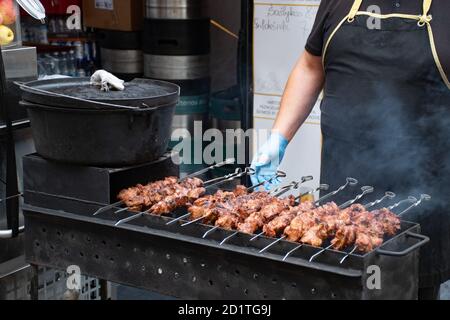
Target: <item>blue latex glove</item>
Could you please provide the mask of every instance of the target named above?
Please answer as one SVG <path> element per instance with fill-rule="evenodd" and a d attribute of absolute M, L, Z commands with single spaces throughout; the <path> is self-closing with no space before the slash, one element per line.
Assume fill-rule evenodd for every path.
<path fill-rule="evenodd" d="M 255 170 L 255 174 L 250 177 L 253 185 L 259 184 L 275 176 L 282 160 L 289 142 L 284 136 L 276 132 L 272 132 L 272 133 L 268 140 L 258 151 L 252 162 L 251 167 Z M 275 179 L 270 182 L 263 185 L 267 191 L 269 190 L 274 186 L 280 183 L 279 179 Z"/>

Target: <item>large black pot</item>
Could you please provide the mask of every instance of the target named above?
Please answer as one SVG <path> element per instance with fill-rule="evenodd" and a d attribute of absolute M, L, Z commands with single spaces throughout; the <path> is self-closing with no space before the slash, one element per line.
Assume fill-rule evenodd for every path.
<path fill-rule="evenodd" d="M 53 95 L 48 95 L 49 105 L 27 101 L 21 102 L 28 110 L 37 152 L 46 159 L 72 164 L 114 167 L 139 164 L 152 161 L 157 159 L 166 152 L 170 138 L 172 122 L 179 94 L 179 86 L 167 83 L 168 95 L 161 95 L 163 103 L 159 104 L 157 100 L 150 100 L 153 104 L 138 108 L 116 108 L 102 109 L 98 107 L 88 109 L 89 101 L 85 101 L 81 109 L 74 107 L 73 102 L 67 104 L 63 103 L 60 107 L 54 106 Z M 37 99 L 37 93 L 31 95 L 28 91 L 28 98 Z M 136 104 L 135 99 L 130 105 Z M 161 84 L 165 82 L 152 82 Z M 124 106 L 128 105 L 122 100 Z M 45 97 L 43 92 L 41 98 Z M 90 102 L 95 105 L 95 101 Z M 114 99 L 118 99 L 117 95 Z"/>

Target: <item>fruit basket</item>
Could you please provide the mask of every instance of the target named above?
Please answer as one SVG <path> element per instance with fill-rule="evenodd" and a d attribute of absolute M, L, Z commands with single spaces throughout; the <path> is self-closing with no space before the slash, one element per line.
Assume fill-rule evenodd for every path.
<path fill-rule="evenodd" d="M 0 45 L 4 48 L 16 46 L 21 45 L 20 17 L 19 6 L 15 0 L 0 0 Z"/>

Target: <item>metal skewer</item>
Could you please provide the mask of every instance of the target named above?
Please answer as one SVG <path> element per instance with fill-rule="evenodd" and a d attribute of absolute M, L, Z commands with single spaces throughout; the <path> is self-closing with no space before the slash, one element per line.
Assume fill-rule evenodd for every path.
<path fill-rule="evenodd" d="M 265 247 L 258 252 L 261 253 L 262 253 L 266 251 L 277 243 L 285 239 L 286 237 L 287 236 L 283 236 L 279 238 Z"/>
<path fill-rule="evenodd" d="M 190 174 L 179 180 L 180 182 L 187 179 L 196 177 L 208 172 L 209 171 L 218 168 L 223 167 L 223 166 L 235 163 L 235 158 L 229 158 L 224 161 L 208 167 L 191 174 Z"/>
<path fill-rule="evenodd" d="M 342 264 L 344 264 L 342 263 L 346 261 L 345 260 L 357 250 L 357 246 L 354 246 L 354 247 L 351 252 L 350 252 L 345 256 L 341 259 L 339 263 Z"/>
<path fill-rule="evenodd" d="M 367 209 L 376 205 L 387 199 L 391 199 L 395 197 L 397 195 L 394 193 L 389 191 L 385 193 L 385 194 L 382 198 L 370 203 L 364 206 Z M 286 255 L 283 259 L 283 261 L 290 255 L 304 245 L 301 245 L 296 248 L 295 248 L 286 254 Z M 356 246 L 355 249 L 343 258 L 341 264 L 344 262 L 347 257 L 353 253 L 356 249 Z M 325 251 L 322 251 L 317 254 L 317 255 L 323 252 Z"/>
<path fill-rule="evenodd" d="M 387 199 L 392 199 L 396 197 L 396 194 L 392 192 L 389 191 L 385 193 L 385 194 L 383 197 L 373 202 L 369 203 L 364 206 L 366 210 L 372 207 L 373 207 Z M 351 252 L 347 254 L 341 259 L 339 263 L 341 264 L 351 255 L 357 250 L 357 246 L 355 245 Z"/>
<path fill-rule="evenodd" d="M 429 201 L 431 200 L 431 196 L 426 194 L 422 194 L 419 200 L 409 207 L 402 212 L 398 214 L 398 217 L 400 217 L 409 211 L 420 205 L 423 201 Z"/>
<path fill-rule="evenodd" d="M 299 245 L 290 251 L 283 257 L 282 261 L 284 261 L 293 253 L 302 247 L 303 247 L 303 244 L 301 244 Z"/>
<path fill-rule="evenodd" d="M 363 192 L 354 198 L 355 199 L 350 200 L 339 206 L 339 209 L 345 209 L 359 200 L 367 194 L 374 192 L 374 188 L 370 186 L 363 186 L 361 189 Z M 327 250 L 333 247 L 332 243 L 331 245 L 326 248 L 323 249 L 312 256 L 309 261 L 311 262 L 318 256 Z M 383 200 L 393 195 L 390 191 L 388 195 L 387 193 L 383 198 Z"/>
<path fill-rule="evenodd" d="M 204 185 L 208 184 L 212 182 L 216 182 L 215 184 L 207 186 L 205 186 L 206 189 L 219 184 L 236 179 L 249 172 L 253 169 L 250 169 L 245 172 L 243 172 L 241 168 L 237 168 L 235 172 L 224 176 L 222 177 L 215 178 L 211 180 L 204 182 Z M 130 209 L 127 207 L 118 210 L 113 213 L 118 214 L 122 212 L 128 211 Z M 187 178 L 183 178 L 181 181 Z M 198 174 L 198 171 L 197 173 L 194 174 Z"/>
<path fill-rule="evenodd" d="M 412 205 L 403 211 L 402 213 L 398 214 L 399 217 L 408 211 L 416 207 L 422 203 L 423 201 L 427 201 L 431 200 L 431 196 L 424 194 L 423 193 L 420 200 L 417 200 L 417 198 L 411 196 L 407 199 L 399 202 L 387 208 L 387 209 L 391 211 L 395 208 L 399 206 L 404 203 L 409 202 L 409 203 L 413 202 L 413 205 Z M 349 253 L 341 259 L 340 264 L 341 264 L 352 254 L 357 250 L 357 246 L 354 246 L 354 247 L 350 253 Z"/>
<path fill-rule="evenodd" d="M 92 215 L 95 216 L 110 209 L 112 209 L 120 206 L 125 203 L 122 201 L 118 201 L 118 202 L 105 206 L 97 210 L 97 211 Z"/>
<path fill-rule="evenodd" d="M 374 201 L 374 202 L 369 203 L 364 206 L 367 210 L 368 209 L 377 205 L 381 203 L 385 200 L 388 199 L 392 199 L 396 197 L 396 194 L 392 192 L 388 191 L 387 191 L 383 197 L 379 199 Z"/>
<path fill-rule="evenodd" d="M 150 213 L 150 210 L 146 210 L 148 211 L 141 212 L 126 218 L 119 220 L 116 224 L 115 222 L 115 226 L 119 226 L 120 225 L 131 221 L 137 219 Z"/>
<path fill-rule="evenodd" d="M 115 225 L 115 226 L 119 226 L 119 225 L 124 223 L 129 222 L 145 215 L 151 213 L 151 209 L 138 213 L 134 215 L 118 221 Z M 238 168 L 235 173 L 225 176 L 233 179 L 237 177 L 240 177 L 246 174 L 251 174 L 252 170 L 247 170 L 247 168 L 244 172 L 239 168 Z M 183 216 L 173 220 L 169 223 L 167 224 L 173 223 L 189 216 L 191 214 L 187 214 Z M 182 226 L 187 226 L 187 225 L 197 221 L 201 220 L 200 218 L 195 220 L 188 223 L 183 224 Z"/>
<path fill-rule="evenodd" d="M 274 194 L 274 197 L 279 197 L 286 193 L 287 192 L 294 189 L 298 189 L 299 186 L 305 182 L 313 180 L 313 176 L 305 176 L 303 177 L 302 177 L 300 182 L 294 181 L 287 185 L 273 190 L 269 191 L 269 194 Z M 206 232 L 203 236 L 204 239 L 206 236 L 220 228 L 220 226 L 214 226 L 214 227 Z M 225 243 L 226 241 L 239 233 L 240 232 L 235 232 L 222 241 L 221 244 Z"/>
<path fill-rule="evenodd" d="M 225 244 L 228 240 L 235 236 L 240 232 L 237 231 L 235 232 L 229 236 L 225 238 L 221 241 L 219 245 L 221 245 Z"/>
<path fill-rule="evenodd" d="M 300 200 L 301 198 L 305 196 L 312 195 L 317 192 L 321 191 L 325 191 L 329 190 L 329 187 L 331 187 L 327 184 L 320 184 L 317 188 L 308 192 L 301 194 L 297 197 L 296 196 L 296 200 Z"/>
<path fill-rule="evenodd" d="M 256 187 L 260 186 L 277 178 L 285 176 L 287 174 L 281 171 L 277 171 L 276 175 L 273 176 L 263 182 L 258 185 L 257 185 L 247 188 L 247 191 L 250 191 Z M 200 221 L 204 219 L 207 216 L 203 216 L 185 223 L 180 226 L 183 227 L 184 227 L 189 225 Z M 248 171 L 248 174 L 254 174 L 254 171 L 250 171 L 252 170 Z M 246 168 L 249 169 L 251 168 Z"/>
<path fill-rule="evenodd" d="M 178 184 L 179 183 L 189 178 L 193 178 L 205 173 L 216 168 L 220 168 L 221 167 L 229 164 L 233 164 L 236 160 L 234 158 L 230 158 L 220 163 L 218 163 L 209 167 L 193 173 L 183 178 L 178 180 Z M 113 208 L 118 207 L 124 204 L 124 201 L 118 201 L 118 202 L 105 206 L 97 210 L 93 215 L 94 216 Z M 128 210 L 128 208 L 124 208 L 123 210 L 116 211 L 115 213 L 123 212 Z"/>
<path fill-rule="evenodd" d="M 318 206 L 322 201 L 331 197 L 337 194 L 345 189 L 349 186 L 354 186 L 358 184 L 358 182 L 356 179 L 348 177 L 346 180 L 346 184 L 340 187 L 334 191 L 320 198 L 316 201 L 314 202 L 315 206 Z M 251 238 L 250 241 L 253 241 L 264 235 L 264 231 L 263 231 Z M 326 187 L 327 190 L 330 186 L 328 185 L 324 184 L 318 187 L 319 190 L 322 190 L 321 187 Z M 305 195 L 302 195 L 298 197 L 300 198 Z"/>
<path fill-rule="evenodd" d="M 355 186 L 358 184 L 358 180 L 354 178 L 349 177 L 347 178 L 346 179 L 346 184 L 343 185 L 336 190 L 322 197 L 315 202 L 316 206 L 317 205 L 321 202 L 328 199 L 333 196 L 337 194 L 345 189 L 349 186 Z"/>
<path fill-rule="evenodd" d="M 366 195 L 371 193 L 374 191 L 374 187 L 370 186 L 363 186 L 361 189 L 363 192 L 354 198 L 355 199 L 350 200 L 339 206 L 340 209 L 344 209 L 350 206 L 362 198 Z"/>
<path fill-rule="evenodd" d="M 311 262 L 318 256 L 327 250 L 331 249 L 333 245 L 332 244 L 328 246 L 329 247 L 324 248 L 312 256 L 311 257 L 309 260 L 309 262 Z"/>
<path fill-rule="evenodd" d="M 1 199 L 0 198 L 0 203 L 1 203 L 8 200 L 23 196 L 23 195 L 24 194 L 21 193 L 11 196 Z"/>

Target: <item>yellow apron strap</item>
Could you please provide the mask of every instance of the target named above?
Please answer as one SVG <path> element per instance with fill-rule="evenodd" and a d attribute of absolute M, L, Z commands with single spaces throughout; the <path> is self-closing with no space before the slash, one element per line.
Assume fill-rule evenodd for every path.
<path fill-rule="evenodd" d="M 431 6 L 432 2 L 432 0 L 424 0 L 423 5 L 423 16 L 427 16 L 429 11 L 430 11 Z"/>
<path fill-rule="evenodd" d="M 421 17 L 420 16 L 419 26 L 422 26 L 428 23 L 432 20 L 432 17 L 429 15 L 428 14 L 430 10 L 432 2 L 432 0 L 423 0 L 423 13 Z"/>
<path fill-rule="evenodd" d="M 356 15 L 356 14 L 359 10 L 361 6 L 362 2 L 362 0 L 355 0 L 352 6 L 347 20 L 349 21 L 353 21 Z"/>

